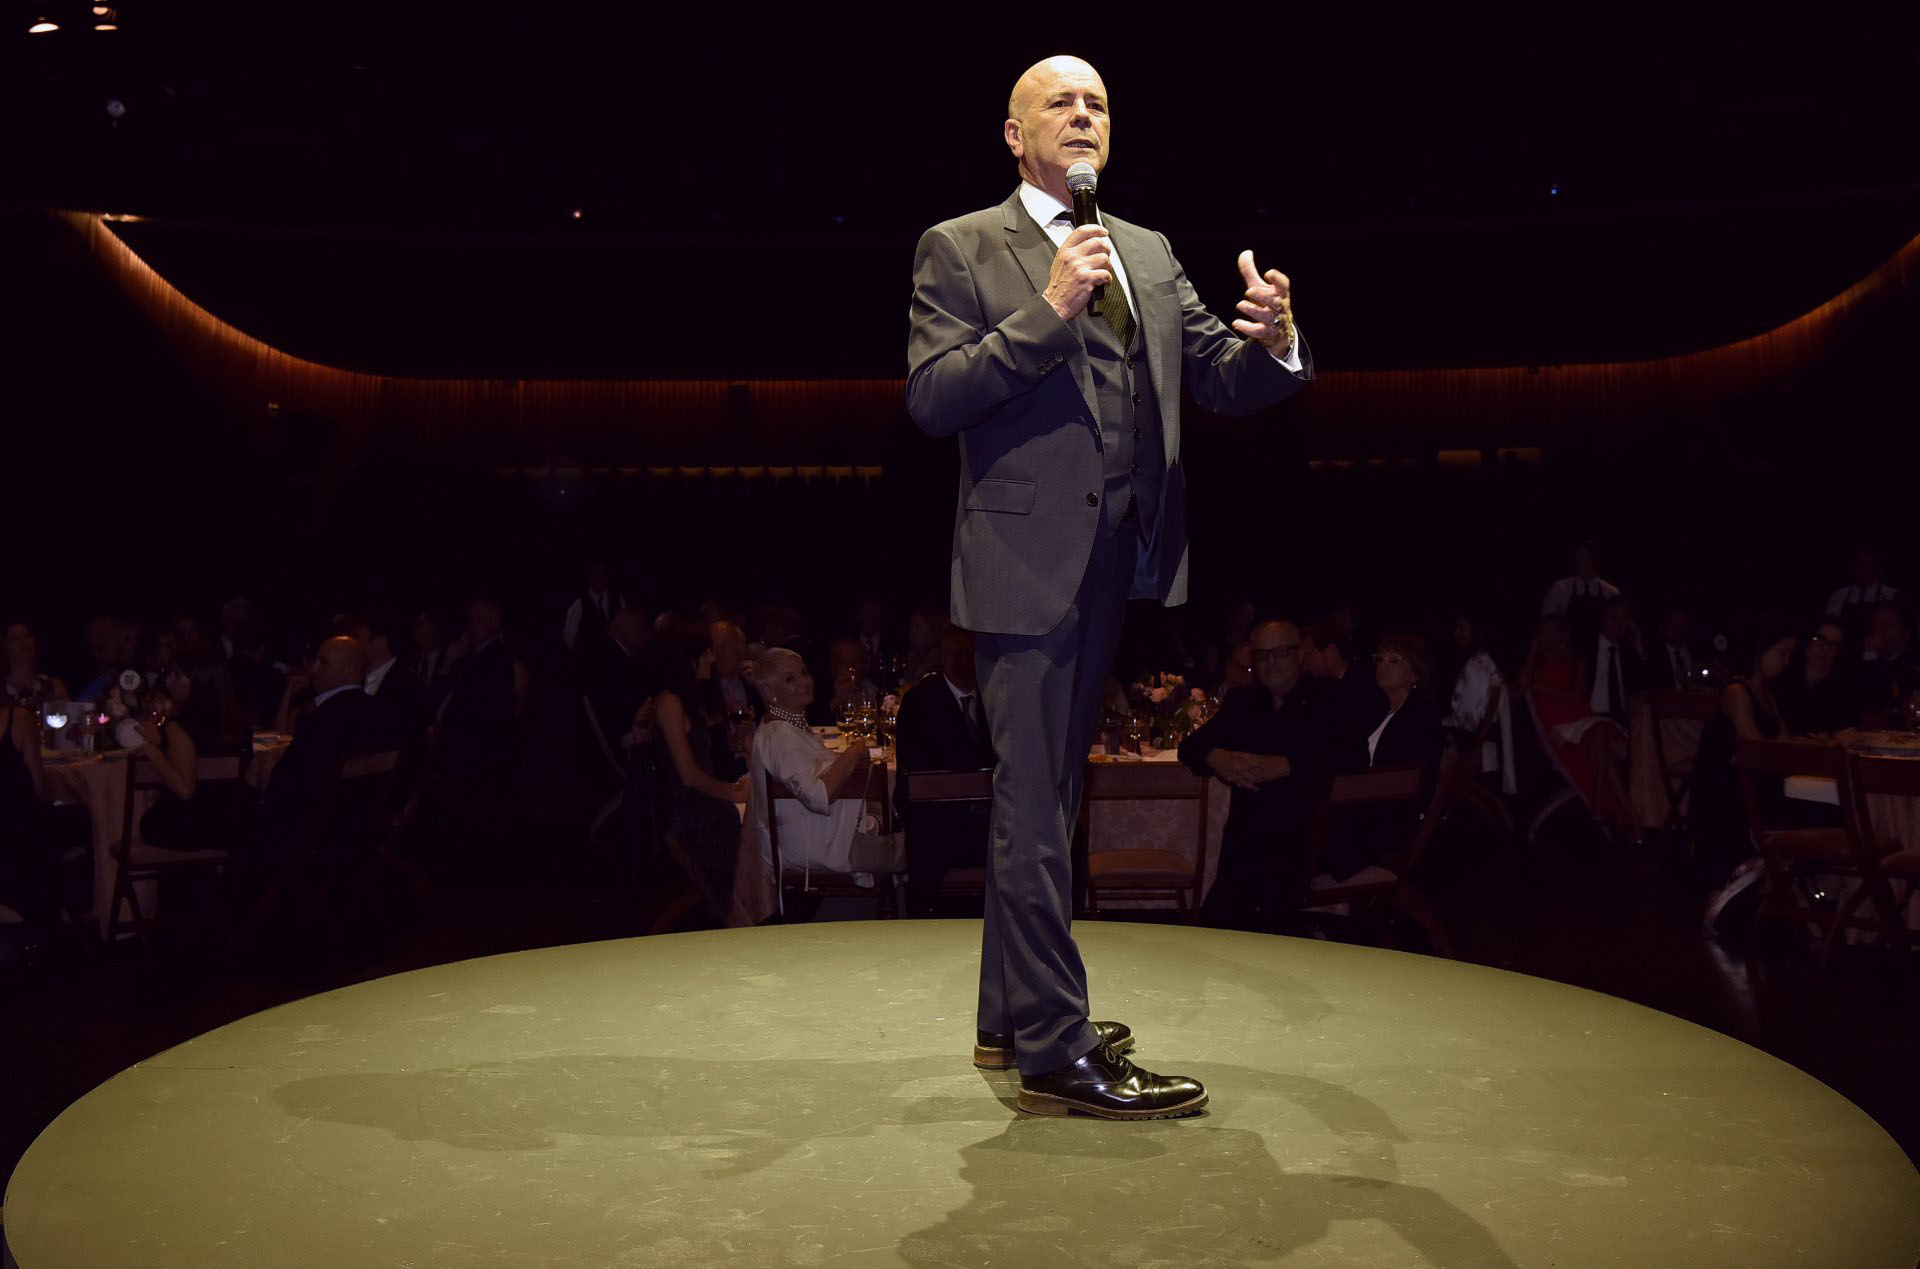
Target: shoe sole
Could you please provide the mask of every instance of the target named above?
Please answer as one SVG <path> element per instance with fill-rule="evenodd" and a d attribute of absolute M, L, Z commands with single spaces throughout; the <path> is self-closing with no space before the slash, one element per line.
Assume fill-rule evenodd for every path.
<path fill-rule="evenodd" d="M 1123 1110 L 1094 1105 L 1048 1094 L 1034 1093 L 1023 1089 L 1018 1096 L 1018 1109 L 1031 1114 L 1045 1116 L 1066 1116 L 1076 1113 L 1104 1119 L 1133 1121 L 1177 1118 L 1197 1114 L 1207 1105 L 1209 1098 L 1205 1092 L 1189 1101 L 1172 1106 L 1145 1110 Z"/>
<path fill-rule="evenodd" d="M 1017 1066 L 1017 1057 L 1012 1049 L 989 1048 L 977 1045 L 973 1051 L 973 1063 L 977 1069 L 996 1071 L 1010 1070 Z M 1111 1046 L 1116 1053 L 1124 1054 L 1133 1051 L 1137 1037 L 1130 1035 L 1123 1040 Z"/>

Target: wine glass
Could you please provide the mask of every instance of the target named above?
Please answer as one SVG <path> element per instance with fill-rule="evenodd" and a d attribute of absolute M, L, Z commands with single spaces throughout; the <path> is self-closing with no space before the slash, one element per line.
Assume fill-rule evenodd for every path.
<path fill-rule="evenodd" d="M 1134 712 L 1128 714 L 1124 724 L 1125 748 L 1136 754 L 1140 754 L 1150 733 L 1150 722 L 1142 713 Z"/>

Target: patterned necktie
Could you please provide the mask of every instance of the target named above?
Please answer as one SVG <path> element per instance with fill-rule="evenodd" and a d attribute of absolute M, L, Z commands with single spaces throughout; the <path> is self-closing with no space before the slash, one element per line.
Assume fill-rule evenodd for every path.
<path fill-rule="evenodd" d="M 1624 696 L 1620 676 L 1620 662 L 1618 645 L 1610 644 L 1609 648 L 1608 685 L 1607 697 L 1609 714 L 1616 719 L 1625 718 Z"/>
<path fill-rule="evenodd" d="M 979 737 L 979 724 L 974 711 L 974 697 L 970 694 L 965 694 L 960 697 L 960 705 L 962 714 L 967 724 L 969 732 L 971 738 L 977 741 Z"/>

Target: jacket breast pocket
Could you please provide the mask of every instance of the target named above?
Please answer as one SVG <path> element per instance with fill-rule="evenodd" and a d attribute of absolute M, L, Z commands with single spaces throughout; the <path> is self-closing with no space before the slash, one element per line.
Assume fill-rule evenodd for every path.
<path fill-rule="evenodd" d="M 968 511 L 988 511 L 1024 515 L 1032 512 L 1037 492 L 1037 482 L 1003 479 L 983 479 L 976 482 L 966 498 L 965 506 Z"/>

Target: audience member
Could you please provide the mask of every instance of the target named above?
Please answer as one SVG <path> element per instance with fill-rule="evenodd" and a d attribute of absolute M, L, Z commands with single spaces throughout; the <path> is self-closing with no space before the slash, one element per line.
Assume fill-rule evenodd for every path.
<path fill-rule="evenodd" d="M 1904 599 L 1896 598 L 1874 606 L 1857 675 L 1857 707 L 1863 727 L 1884 728 L 1920 686 L 1920 660 L 1913 645 L 1915 620 L 1912 606 Z"/>
<path fill-rule="evenodd" d="M 95 651 L 95 658 L 99 673 L 84 689 L 78 699 L 97 702 L 104 700 L 124 670 L 138 667 L 142 629 L 138 622 L 115 619 L 110 622 Z M 90 625 L 89 637 L 94 633 Z"/>
<path fill-rule="evenodd" d="M 703 628 L 683 621 L 660 633 L 658 659 L 663 685 L 654 700 L 657 765 L 665 792 L 666 821 L 697 870 L 702 897 L 713 920 L 725 922 L 731 903 L 742 834 L 742 819 L 737 807 L 747 801 L 747 777 L 727 778 L 720 775 L 710 718 L 703 717 L 701 703 L 711 678 L 713 659 L 709 636 Z"/>
<path fill-rule="evenodd" d="M 427 611 L 420 611 L 413 619 L 410 629 L 413 651 L 407 662 L 408 672 L 418 680 L 427 693 L 430 703 L 437 703 L 434 694 L 444 653 L 443 631 L 437 618 Z"/>
<path fill-rule="evenodd" d="M 117 675 L 117 669 L 110 664 L 115 619 L 109 616 L 97 615 L 87 619 L 82 628 L 82 641 L 88 655 L 88 662 L 84 671 L 71 677 L 70 681 L 86 684 L 96 681 L 112 682 L 110 675 Z M 82 696 L 75 699 L 96 700 L 101 698 Z"/>
<path fill-rule="evenodd" d="M 1648 688 L 1648 675 L 1643 641 L 1627 599 L 1617 594 L 1604 601 L 1596 637 L 1590 705 L 1595 713 L 1611 719 L 1624 730 L 1628 727 L 1627 700 L 1631 696 Z"/>
<path fill-rule="evenodd" d="M 236 597 L 225 602 L 220 609 L 221 633 L 219 637 L 220 650 L 223 657 L 230 661 L 241 653 L 241 632 L 250 626 L 257 629 L 258 623 L 255 607 L 250 600 Z"/>
<path fill-rule="evenodd" d="M 1839 622 L 1850 647 L 1860 647 L 1865 640 L 1874 611 L 1880 605 L 1896 598 L 1898 591 L 1881 580 L 1881 562 L 1877 552 L 1869 548 L 1860 548 L 1854 555 L 1851 583 L 1836 589 L 1828 597 L 1824 611 L 1827 616 Z"/>
<path fill-rule="evenodd" d="M 1554 615 L 1541 616 L 1528 660 L 1517 681 L 1538 716 L 1544 744 L 1550 746 L 1554 760 L 1587 803 L 1602 826 L 1626 840 L 1639 842 L 1643 831 L 1630 803 L 1621 773 L 1621 763 L 1626 754 L 1626 735 L 1619 725 L 1592 708 L 1593 678 L 1588 662 L 1573 651 L 1567 619 Z"/>
<path fill-rule="evenodd" d="M 747 673 L 748 645 L 744 630 L 730 620 L 718 619 L 709 624 L 707 632 L 711 647 L 711 672 L 699 683 L 698 711 L 708 722 L 716 773 L 729 781 L 745 774 L 751 737 L 764 711 L 764 703 Z"/>
<path fill-rule="evenodd" d="M 1572 651 L 1587 656 L 1594 646 L 1605 603 L 1620 593 L 1619 587 L 1599 576 L 1599 549 L 1592 539 L 1576 543 L 1571 552 L 1572 573 L 1552 583 L 1545 592 L 1540 609 L 1541 614 L 1564 617 L 1567 623 Z"/>
<path fill-rule="evenodd" d="M 927 771 L 970 771 L 993 768 L 995 757 L 979 696 L 973 632 L 951 625 L 941 642 L 943 666 L 912 685 L 901 698 L 895 726 L 897 763 L 896 820 L 907 836 L 910 909 L 917 915 L 932 914 L 939 883 L 952 868 L 986 868 L 991 802 L 913 805 L 908 799 L 913 773 Z"/>
<path fill-rule="evenodd" d="M 810 716 L 817 725 L 835 725 L 848 708 L 870 702 L 877 705 L 879 700 L 878 690 L 871 678 L 873 667 L 865 644 L 856 637 L 844 637 L 834 641 L 829 649 L 829 678 L 831 685 L 831 696 L 826 702 L 817 704 Z"/>
<path fill-rule="evenodd" d="M 652 699 L 662 686 L 662 665 L 651 652 L 651 631 L 643 610 L 629 606 L 616 612 L 604 631 L 609 654 L 591 667 L 584 693 L 593 706 L 594 718 L 609 748 L 624 760 L 636 744 L 648 743 L 653 716 Z M 636 719 L 645 711 L 649 727 L 636 730 Z"/>
<path fill-rule="evenodd" d="M 1675 607 L 1667 610 L 1660 622 L 1658 643 L 1645 657 L 1646 685 L 1650 690 L 1679 690 L 1694 686 L 1706 664 L 1705 656 L 1692 644 L 1690 617 L 1684 609 Z"/>
<path fill-rule="evenodd" d="M 1229 665 L 1236 653 L 1247 646 L 1251 631 L 1257 619 L 1257 608 L 1251 599 L 1242 598 L 1229 607 L 1221 635 L 1204 649 L 1200 672 L 1202 684 L 1223 689 L 1229 673 Z"/>
<path fill-rule="evenodd" d="M 1394 869 L 1416 830 L 1446 745 L 1439 708 L 1421 688 L 1432 675 L 1431 655 L 1424 641 L 1411 634 L 1384 635 L 1374 656 L 1375 678 L 1386 707 L 1359 747 L 1339 755 L 1335 764 L 1342 771 L 1417 764 L 1422 770 L 1422 797 L 1409 804 L 1344 806 L 1329 825 L 1315 886 L 1330 886 L 1350 881 L 1369 869 Z"/>
<path fill-rule="evenodd" d="M 1491 704 L 1495 689 L 1501 689 L 1497 708 L 1496 733 L 1488 738 L 1483 752 L 1469 755 L 1472 770 L 1483 772 L 1500 771 L 1503 791 L 1512 796 L 1517 790 L 1512 748 L 1511 705 L 1504 678 L 1492 656 L 1485 650 L 1483 627 L 1476 618 L 1462 614 L 1454 620 L 1453 639 L 1460 665 L 1455 677 L 1448 710 L 1441 724 L 1464 743 L 1476 736 Z"/>
<path fill-rule="evenodd" d="M 1797 640 L 1790 626 L 1769 618 L 1756 622 L 1744 661 L 1746 672 L 1729 680 L 1720 691 L 1719 712 L 1704 725 L 1696 757 L 1690 796 L 1690 823 L 1696 840 L 1696 858 L 1709 876 L 1721 880 L 1752 853 L 1745 803 L 1736 763 L 1738 742 L 1777 739 L 1789 734 L 1773 691 L 1791 662 Z M 1776 803 L 1782 797 L 1779 779 L 1761 785 L 1763 795 Z"/>
<path fill-rule="evenodd" d="M 368 663 L 364 684 L 366 692 L 387 702 L 399 722 L 411 733 L 417 730 L 423 738 L 429 717 L 429 704 L 426 686 L 405 669 L 399 651 L 397 622 L 384 611 L 374 609 L 354 623 L 353 635 L 366 650 Z"/>
<path fill-rule="evenodd" d="M 872 672 L 882 672 L 890 659 L 898 655 L 901 650 L 893 637 L 886 618 L 885 604 L 877 597 L 867 596 L 858 600 L 854 610 L 854 635 L 865 651 L 867 665 Z"/>
<path fill-rule="evenodd" d="M 237 704 L 227 663 L 209 649 L 179 657 L 162 682 L 171 707 L 164 725 L 146 718 L 134 723 L 146 744 L 142 751 L 166 787 L 140 820 L 140 836 L 151 846 L 173 850 L 244 849 L 252 840 L 257 799 L 252 786 L 242 781 L 201 786 L 196 765 L 201 757 L 252 757 L 252 733 Z"/>
<path fill-rule="evenodd" d="M 262 804 L 262 846 L 277 854 L 298 845 L 302 835 L 314 828 L 342 760 L 350 755 L 404 749 L 406 735 L 389 706 L 363 691 L 367 652 L 351 637 L 337 636 L 324 640 L 311 661 L 312 707 L 294 729 L 292 741 L 273 769 Z"/>
<path fill-rule="evenodd" d="M 1838 619 L 1826 618 L 1817 623 L 1797 650 L 1794 660 L 1771 688 L 1784 727 L 1795 735 L 1831 737 L 1855 726 L 1858 721 L 1858 693 L 1843 662 L 1844 632 Z"/>
<path fill-rule="evenodd" d="M 1274 928 L 1294 912 L 1307 877 L 1309 836 L 1318 790 L 1333 744 L 1323 703 L 1326 694 L 1302 674 L 1304 638 L 1292 622 L 1262 622 L 1248 636 L 1256 685 L 1229 690 L 1215 714 L 1179 746 L 1179 760 L 1202 776 L 1217 775 L 1231 787 L 1228 817 L 1223 829 L 1216 877 L 1202 908 L 1209 924 L 1246 929 Z"/>
<path fill-rule="evenodd" d="M 40 800 L 46 791 L 40 744 L 40 719 L 36 712 L 0 699 L 0 823 L 8 830 L 0 834 L 0 902 L 24 919 L 36 940 L 50 936 L 57 926 L 59 913 L 59 856 L 47 834 Z"/>
<path fill-rule="evenodd" d="M 625 597 L 613 588 L 609 568 L 604 561 L 592 561 L 587 567 L 584 591 L 569 604 L 563 619 L 562 642 L 569 652 L 591 658 L 604 654 L 604 633 L 614 614 L 629 606 Z"/>
<path fill-rule="evenodd" d="M 236 650 L 228 661 L 236 698 L 243 713 L 253 726 L 264 726 L 274 721 L 277 704 L 283 699 L 286 677 L 271 659 L 265 638 L 258 626 L 250 622 L 237 627 L 231 635 L 222 638 Z"/>
<path fill-rule="evenodd" d="M 16 623 L 6 628 L 4 639 L 6 671 L 3 687 L 5 701 L 36 713 L 45 701 L 69 700 L 67 685 L 60 678 L 41 672 L 37 641 L 31 629 L 23 623 Z"/>
<path fill-rule="evenodd" d="M 1303 635 L 1303 672 L 1327 684 L 1328 724 L 1338 743 L 1345 744 L 1363 740 L 1384 709 L 1384 702 L 1373 674 L 1355 666 L 1348 656 L 1351 637 L 1331 621 L 1307 628 Z"/>
<path fill-rule="evenodd" d="M 917 684 L 927 675 L 940 669 L 943 663 L 944 636 L 950 627 L 948 615 L 941 609 L 928 605 L 916 609 L 910 617 L 907 627 L 907 648 L 903 661 L 901 676 L 903 685 Z"/>
<path fill-rule="evenodd" d="M 471 784 L 504 777 L 512 763 L 524 689 L 523 672 L 505 641 L 500 605 L 481 597 L 470 602 L 466 629 L 444 650 L 436 721 L 439 733 L 441 774 L 454 783 Z"/>
<path fill-rule="evenodd" d="M 767 716 L 755 734 L 751 755 L 748 822 L 754 867 L 742 874 L 735 895 L 736 920 L 758 922 L 777 908 L 778 881 L 773 872 L 770 826 L 777 818 L 782 868 L 798 874 L 814 869 L 860 875 L 900 872 L 904 867 L 904 849 L 898 835 L 878 836 L 864 802 L 857 795 L 885 776 L 874 771 L 867 749 L 855 744 L 836 754 L 808 729 L 805 712 L 815 693 L 812 677 L 799 655 L 788 648 L 768 648 L 758 663 L 755 680 L 767 705 Z M 794 795 L 775 804 L 766 797 L 769 778 Z"/>

